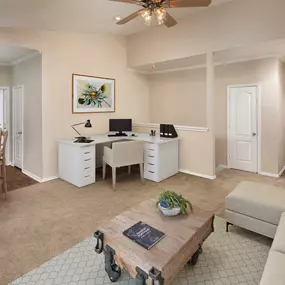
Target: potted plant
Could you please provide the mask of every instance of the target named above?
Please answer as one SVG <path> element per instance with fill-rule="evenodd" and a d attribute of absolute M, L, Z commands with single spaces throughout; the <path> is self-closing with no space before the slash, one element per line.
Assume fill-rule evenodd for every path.
<path fill-rule="evenodd" d="M 179 215 L 177 214 L 181 213 L 184 215 L 188 214 L 188 207 L 192 213 L 193 211 L 193 207 L 191 203 L 181 195 L 174 192 L 165 190 L 160 195 L 157 204 L 158 207 L 165 216 L 172 216 Z"/>

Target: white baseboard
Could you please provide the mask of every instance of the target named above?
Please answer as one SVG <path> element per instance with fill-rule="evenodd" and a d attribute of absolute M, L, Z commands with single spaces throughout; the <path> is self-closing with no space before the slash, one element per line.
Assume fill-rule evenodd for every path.
<path fill-rule="evenodd" d="M 22 172 L 24 174 L 30 177 L 40 183 L 46 182 L 59 178 L 56 176 L 45 178 L 41 178 L 32 173 L 28 171 L 23 169 Z"/>
<path fill-rule="evenodd" d="M 43 177 L 42 182 L 46 182 L 60 178 L 57 176 L 51 176 L 53 177 L 44 178 Z"/>
<path fill-rule="evenodd" d="M 278 173 L 279 177 L 282 175 L 285 170 L 285 166 L 283 166 L 283 167 L 279 173 L 279 175 Z"/>
<path fill-rule="evenodd" d="M 258 172 L 258 174 L 265 176 L 267 176 L 275 178 L 279 178 L 280 177 L 279 174 L 276 174 L 264 172 Z"/>
<path fill-rule="evenodd" d="M 179 168 L 179 172 L 180 172 L 191 175 L 196 176 L 203 178 L 204 178 L 212 180 L 216 179 L 216 175 L 212 176 L 198 173 L 186 170 L 180 169 Z"/>
<path fill-rule="evenodd" d="M 30 177 L 40 183 L 42 182 L 42 178 L 41 178 L 30 172 L 26 170 L 22 169 L 22 173 Z"/>
<path fill-rule="evenodd" d="M 216 174 L 220 172 L 224 169 L 225 169 L 229 168 L 225 165 L 220 165 L 216 167 Z"/>

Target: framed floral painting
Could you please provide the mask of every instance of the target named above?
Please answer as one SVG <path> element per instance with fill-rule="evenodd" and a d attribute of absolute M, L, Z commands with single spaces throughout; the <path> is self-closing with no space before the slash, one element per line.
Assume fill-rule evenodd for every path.
<path fill-rule="evenodd" d="M 72 78 L 73 98 L 72 113 L 86 113 L 109 112 L 115 112 L 115 79 L 97 77 L 77 74 L 73 74 Z"/>

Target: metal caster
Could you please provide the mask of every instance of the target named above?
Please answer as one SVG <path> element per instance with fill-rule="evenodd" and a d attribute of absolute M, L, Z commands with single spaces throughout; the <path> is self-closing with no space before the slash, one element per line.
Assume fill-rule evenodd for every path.
<path fill-rule="evenodd" d="M 111 282 L 115 282 L 120 278 L 121 274 L 121 269 L 115 262 L 114 258 L 115 252 L 112 248 L 107 245 L 106 247 L 105 258 L 105 270 L 108 275 Z"/>
<path fill-rule="evenodd" d="M 187 264 L 195 266 L 197 264 L 199 257 L 199 256 L 202 252 L 202 248 L 200 247 L 194 254 L 187 263 Z"/>

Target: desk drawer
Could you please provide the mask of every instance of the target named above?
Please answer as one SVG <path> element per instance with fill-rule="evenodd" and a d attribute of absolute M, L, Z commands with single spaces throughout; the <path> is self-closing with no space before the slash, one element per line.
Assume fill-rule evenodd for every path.
<path fill-rule="evenodd" d="M 145 170 L 144 173 L 144 178 L 152 181 L 157 181 L 157 177 L 156 173 L 153 173 L 155 172 L 149 170 Z"/>
<path fill-rule="evenodd" d="M 95 166 L 95 159 L 93 158 L 85 158 L 83 161 L 82 167 L 85 169 L 85 168 L 92 167 L 94 168 Z"/>
<path fill-rule="evenodd" d="M 144 163 L 144 170 L 146 171 L 150 171 L 152 173 L 156 173 L 157 171 L 156 170 L 156 166 L 154 164 L 150 163 Z"/>
<path fill-rule="evenodd" d="M 90 167 L 85 167 L 83 172 L 83 176 L 85 177 L 90 176 L 94 176 L 95 174 L 95 167 L 93 166 L 88 166 Z"/>
<path fill-rule="evenodd" d="M 157 152 L 158 148 L 158 145 L 153 143 L 149 143 L 147 141 L 144 145 L 144 148 L 146 152 Z"/>
<path fill-rule="evenodd" d="M 81 185 L 82 185 L 81 187 L 94 183 L 95 183 L 95 174 L 91 175 L 86 175 L 83 177 Z"/>
<path fill-rule="evenodd" d="M 145 154 L 144 157 L 144 162 L 145 164 L 149 163 L 155 165 L 156 165 L 156 160 L 154 156 Z"/>
<path fill-rule="evenodd" d="M 82 147 L 81 150 L 82 156 L 84 160 L 87 159 L 91 158 L 95 158 L 95 150 L 94 146 L 89 146 L 85 147 Z"/>

